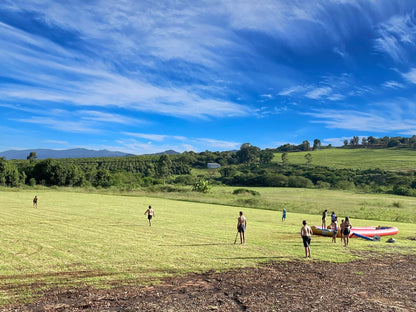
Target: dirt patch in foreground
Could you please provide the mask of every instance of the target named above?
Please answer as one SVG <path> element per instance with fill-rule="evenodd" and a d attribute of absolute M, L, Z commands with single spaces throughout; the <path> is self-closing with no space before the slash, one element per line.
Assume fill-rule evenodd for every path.
<path fill-rule="evenodd" d="M 97 290 L 93 288 L 71 289 L 62 289 L 46 293 L 37 301 L 25 306 L 11 307 L 3 311 L 416 311 L 416 255 L 384 255 L 342 264 L 338 264 L 316 261 L 312 259 L 286 262 L 272 262 L 255 268 L 236 270 L 223 273 L 208 272 L 204 274 L 189 275 L 185 277 L 168 279 L 156 286 L 149 287 L 129 286 L 106 290 Z"/>

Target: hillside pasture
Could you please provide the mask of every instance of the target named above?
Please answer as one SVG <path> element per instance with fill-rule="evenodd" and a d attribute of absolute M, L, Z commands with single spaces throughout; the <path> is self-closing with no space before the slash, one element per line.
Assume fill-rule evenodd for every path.
<path fill-rule="evenodd" d="M 314 198 L 313 192 L 300 194 L 305 210 L 307 202 L 316 201 L 316 207 L 301 213 L 294 212 L 297 200 L 290 193 L 282 202 L 294 203 L 293 210 L 289 208 L 287 222 L 281 222 L 281 212 L 277 211 L 189 201 L 133 195 L 97 194 L 70 192 L 59 190 L 15 190 L 3 189 L 0 193 L 0 301 L 2 305 L 19 301 L 30 301 L 36 297 L 37 291 L 59 286 L 73 286 L 92 285 L 98 289 L 128 284 L 143 285 L 156 283 L 165 277 L 183 275 L 193 272 L 224 271 L 234 268 L 251 267 L 272 260 L 290 260 L 302 258 L 304 253 L 299 234 L 302 219 L 307 219 L 311 225 L 320 223 L 320 210 L 330 205 L 329 197 L 319 192 L 320 204 Z M 331 244 L 329 238 L 313 237 L 313 259 L 345 263 L 355 257 L 353 251 L 370 248 L 375 251 L 392 253 L 401 252 L 412 252 L 416 250 L 415 241 L 406 238 L 416 236 L 416 225 L 383 219 L 383 223 L 399 227 L 400 231 L 396 237 L 397 243 L 392 245 L 355 239 L 351 242 L 351 247 L 347 250 L 340 244 Z M 248 219 L 247 245 L 233 244 L 236 233 L 236 220 L 239 210 L 243 210 Z M 144 212 L 149 204 L 153 206 L 156 213 L 152 227 L 149 227 Z M 282 193 L 272 194 L 279 189 L 270 189 L 268 194 L 264 189 L 261 196 L 268 197 L 270 201 L 282 197 Z M 375 225 L 365 220 L 353 219 L 353 226 Z M 39 196 L 38 208 L 31 207 L 34 194 Z M 363 195 L 361 201 L 372 202 L 374 198 Z M 348 193 L 343 202 L 348 202 L 352 195 Z M 406 206 L 414 207 L 415 199 Z"/>
<path fill-rule="evenodd" d="M 361 170 L 378 168 L 383 170 L 402 171 L 410 170 L 414 171 L 416 168 L 416 150 L 391 148 L 377 149 L 369 149 L 365 148 L 355 149 L 346 149 L 332 148 L 306 152 L 299 152 L 287 153 L 289 163 L 294 164 L 306 164 L 305 154 L 310 153 L 312 156 L 312 160 L 311 165 L 316 166 L 324 166 L 339 169 L 349 168 L 354 169 L 363 169 Z M 275 153 L 273 161 L 276 162 L 281 162 L 282 153 Z"/>

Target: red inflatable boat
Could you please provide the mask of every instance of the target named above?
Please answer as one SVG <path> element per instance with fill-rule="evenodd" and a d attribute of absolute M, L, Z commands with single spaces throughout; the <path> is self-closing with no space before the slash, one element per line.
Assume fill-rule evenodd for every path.
<path fill-rule="evenodd" d="M 394 235 L 398 233 L 398 228 L 396 227 L 352 227 L 351 230 L 349 237 L 353 237 L 355 236 L 362 237 L 360 236 L 368 237 Z M 330 236 L 334 235 L 332 234 L 333 232 L 331 228 L 327 229 L 323 228 L 320 226 L 312 226 L 311 228 L 313 233 L 319 235 Z M 341 232 L 342 231 L 338 230 L 337 237 L 341 237 Z M 358 234 L 356 235 L 353 234 Z"/>

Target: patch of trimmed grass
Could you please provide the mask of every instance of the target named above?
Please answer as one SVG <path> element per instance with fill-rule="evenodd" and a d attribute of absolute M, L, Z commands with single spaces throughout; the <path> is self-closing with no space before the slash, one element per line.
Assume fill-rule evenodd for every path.
<path fill-rule="evenodd" d="M 288 208 L 287 222 L 281 222 L 281 211 L 266 210 L 233 206 L 142 196 L 125 196 L 113 194 L 81 193 L 42 189 L 38 190 L 6 191 L 0 192 L 0 303 L 4 304 L 20 300 L 29 300 L 35 296 L 36 290 L 63 285 L 75 286 L 89 284 L 99 287 L 132 283 L 145 284 L 158 281 L 164 277 L 211 270 L 222 271 L 238 267 L 250 267 L 269 260 L 288 260 L 302 258 L 304 251 L 299 233 L 302 220 L 307 219 L 310 225 L 319 224 L 321 211 L 331 198 L 327 193 L 322 193 L 321 204 L 316 203 L 316 212 L 312 209 L 297 213 Z M 314 236 L 312 240 L 312 258 L 328 261 L 343 262 L 353 259 L 355 250 L 374 250 L 378 252 L 415 252 L 415 242 L 406 238 L 416 233 L 416 225 L 390 221 L 387 225 L 399 226 L 400 232 L 395 236 L 396 244 L 352 239 L 347 249 L 341 243 L 333 244 L 330 238 Z M 248 220 L 247 235 L 247 245 L 233 244 L 236 233 L 236 223 L 239 210 L 243 210 Z M 281 202 L 308 207 L 306 199 L 292 193 L 285 198 L 280 198 Z M 149 227 L 144 211 L 150 203 L 157 214 L 153 220 L 153 226 Z M 357 226 L 374 225 L 379 223 L 351 218 L 352 224 Z M 273 195 L 262 189 L 255 189 L 270 200 L 277 200 L 282 194 Z M 231 189 L 218 189 L 219 194 L 227 194 L 222 199 L 227 202 Z M 39 202 L 37 209 L 32 207 L 32 197 L 38 194 Z M 353 198 L 354 194 L 348 194 L 347 198 Z M 360 200 L 372 201 L 367 197 Z"/>
<path fill-rule="evenodd" d="M 381 149 L 370 149 L 366 148 L 354 149 L 341 149 L 333 148 L 331 149 L 325 149 L 314 151 L 303 152 L 287 153 L 289 163 L 296 164 L 306 164 L 305 154 L 310 153 L 312 156 L 312 160 L 311 164 L 314 166 L 322 166 L 341 169 L 347 168 L 358 169 L 371 169 L 378 168 L 384 170 L 394 171 L 409 170 L 415 171 L 415 164 L 416 150 L 406 149 L 387 148 Z M 276 153 L 274 156 L 274 162 L 282 162 L 281 157 L 282 153 Z"/>

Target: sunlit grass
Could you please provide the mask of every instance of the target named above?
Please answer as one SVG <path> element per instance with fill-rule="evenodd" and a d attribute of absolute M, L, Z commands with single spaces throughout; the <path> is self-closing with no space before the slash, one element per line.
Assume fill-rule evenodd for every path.
<path fill-rule="evenodd" d="M 153 196 L 188 201 L 210 203 L 223 205 L 249 207 L 269 210 L 282 211 L 285 207 L 289 213 L 316 214 L 320 214 L 323 210 L 334 211 L 341 216 L 347 216 L 355 218 L 379 221 L 408 222 L 412 223 L 416 222 L 416 197 L 401 196 L 390 194 L 362 194 L 349 191 L 316 189 L 294 188 L 252 187 L 247 187 L 247 189 L 257 191 L 259 195 L 244 194 L 234 195 L 233 192 L 237 187 L 230 187 L 223 186 L 214 188 L 207 194 L 203 194 L 195 192 L 184 192 L 154 193 Z M 138 191 L 137 194 L 147 194 L 142 191 Z"/>
<path fill-rule="evenodd" d="M 345 168 L 362 169 L 371 169 L 378 168 L 384 170 L 415 170 L 416 150 L 404 149 L 396 149 L 392 148 L 386 149 L 370 149 L 366 148 L 354 149 L 334 149 L 325 149 L 314 151 L 290 153 L 287 154 L 289 163 L 294 164 L 306 164 L 305 154 L 310 153 L 312 156 L 312 160 L 311 165 L 318 166 L 323 166 L 341 169 Z M 276 153 L 274 159 L 275 162 L 282 162 L 281 157 L 282 153 Z"/>
<path fill-rule="evenodd" d="M 338 212 L 344 211 L 352 203 L 367 202 L 366 209 L 373 209 L 372 201 L 398 200 L 346 193 L 342 198 L 320 190 L 303 192 L 289 189 L 257 189 L 263 201 L 278 202 L 289 207 L 286 223 L 281 221 L 281 211 L 246 208 L 228 205 L 231 189 L 218 187 L 210 196 L 217 196 L 224 201 L 224 205 L 178 200 L 145 196 L 124 196 L 112 194 L 94 194 L 42 189 L 38 190 L 10 191 L 4 188 L 0 195 L 0 299 L 2 304 L 16 300 L 32 298 L 34 287 L 45 288 L 61 285 L 77 286 L 86 283 L 101 287 L 130 283 L 141 284 L 156 282 L 166 276 L 181 275 L 191 272 L 220 271 L 232 268 L 253 266 L 269 260 L 288 260 L 302 258 L 304 252 L 299 233 L 302 219 L 307 219 L 310 225 L 319 224 L 321 209 L 331 206 Z M 352 260 L 355 250 L 367 249 L 379 252 L 406 252 L 416 250 L 415 242 L 406 238 L 416 236 L 416 225 L 409 223 L 400 223 L 387 219 L 379 219 L 382 225 L 391 225 L 399 227 L 400 231 L 396 236 L 397 244 L 390 244 L 354 239 L 347 250 L 340 243 L 334 244 L 326 237 L 313 237 L 312 252 L 314 259 L 341 262 Z M 241 209 L 248 218 L 247 245 L 233 244 L 236 233 L 236 219 Z M 144 212 L 150 203 L 157 213 L 150 228 Z M 353 218 L 352 223 L 357 226 L 378 225 L 378 221 L 374 222 Z M 402 205 L 414 209 L 416 199 L 410 199 Z M 39 202 L 37 209 L 32 207 L 32 197 L 38 194 Z"/>

